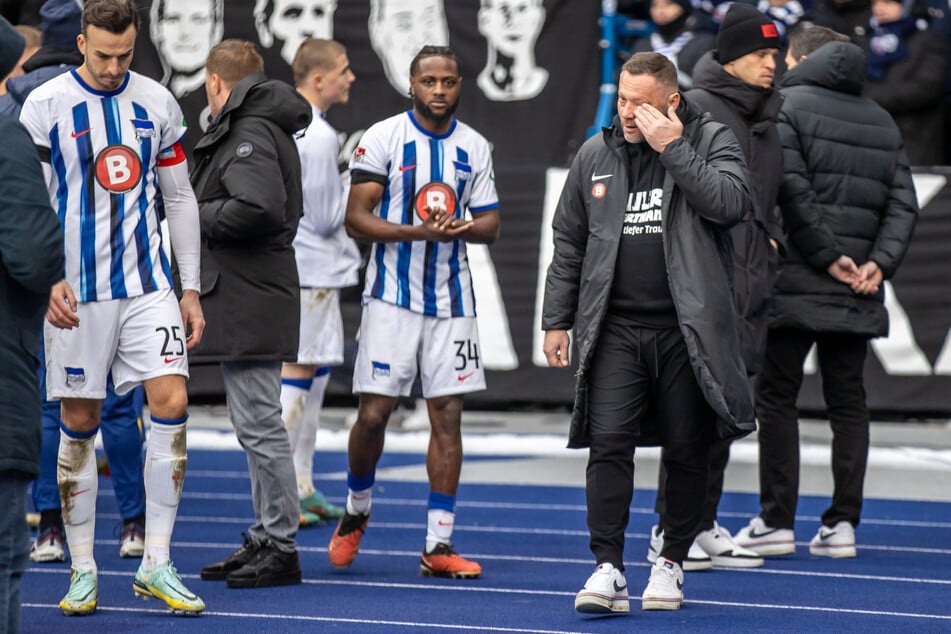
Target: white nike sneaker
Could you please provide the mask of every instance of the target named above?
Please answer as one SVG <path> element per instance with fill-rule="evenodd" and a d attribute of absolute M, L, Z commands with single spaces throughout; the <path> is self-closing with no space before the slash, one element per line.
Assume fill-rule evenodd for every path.
<path fill-rule="evenodd" d="M 629 612 L 629 599 L 626 580 L 622 572 L 609 563 L 603 563 L 598 565 L 593 574 L 589 577 L 582 590 L 577 593 L 575 600 L 575 608 L 577 612 L 595 614 L 608 614 L 618 612 Z"/>
<path fill-rule="evenodd" d="M 684 575 L 680 565 L 664 557 L 659 557 L 652 568 L 649 582 L 642 595 L 642 610 L 675 610 L 680 608 L 683 600 Z"/>
<path fill-rule="evenodd" d="M 735 568 L 747 568 L 760 567 L 764 565 L 764 560 L 756 552 L 736 545 L 729 531 L 721 526 L 715 521 L 712 529 L 699 532 L 696 538 L 694 544 L 699 546 L 710 558 L 714 567 Z"/>
<path fill-rule="evenodd" d="M 856 551 L 854 527 L 847 521 L 840 521 L 833 527 L 821 526 L 815 537 L 810 542 L 809 550 L 811 555 L 835 558 L 853 558 L 857 555 Z"/>
<path fill-rule="evenodd" d="M 696 540 L 691 544 L 687 557 L 683 563 L 683 570 L 693 572 L 707 570 L 712 568 L 714 564 L 711 558 L 698 544 Z M 658 525 L 654 525 L 651 530 L 649 549 L 647 555 L 647 560 L 652 564 L 656 562 L 663 548 L 664 542 L 663 532 Z"/>
<path fill-rule="evenodd" d="M 794 531 L 790 529 L 781 529 L 768 526 L 760 516 L 755 516 L 746 527 L 742 528 L 735 536 L 733 540 L 736 545 L 749 550 L 761 556 L 771 556 L 791 554 L 795 554 L 795 544 Z"/>

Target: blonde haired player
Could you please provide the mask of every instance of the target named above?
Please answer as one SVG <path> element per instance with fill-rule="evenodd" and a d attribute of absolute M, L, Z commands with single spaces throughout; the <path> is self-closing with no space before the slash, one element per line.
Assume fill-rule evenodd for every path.
<path fill-rule="evenodd" d="M 349 102 L 349 87 L 355 80 L 344 46 L 332 40 L 310 38 L 303 42 L 295 55 L 293 69 L 297 91 L 312 105 L 313 122 L 295 138 L 302 166 L 303 213 L 294 242 L 301 287 L 301 311 L 300 344 L 296 363 L 284 363 L 281 376 L 281 394 L 282 416 L 293 454 L 299 498 L 301 527 L 341 518 L 344 510 L 329 503 L 314 485 L 312 472 L 315 442 L 320 413 L 332 366 L 343 363 L 343 322 L 339 304 L 339 288 L 358 284 L 360 257 L 357 247 L 344 229 L 343 184 L 338 167 L 339 143 L 337 134 L 324 117 L 331 106 Z"/>

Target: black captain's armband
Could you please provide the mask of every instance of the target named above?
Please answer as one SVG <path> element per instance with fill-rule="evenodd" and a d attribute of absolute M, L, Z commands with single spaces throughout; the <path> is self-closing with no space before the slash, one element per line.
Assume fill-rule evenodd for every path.
<path fill-rule="evenodd" d="M 387 176 L 369 172 L 364 170 L 355 169 L 351 171 L 351 185 L 355 185 L 368 182 L 374 182 L 385 186 L 387 182 Z"/>

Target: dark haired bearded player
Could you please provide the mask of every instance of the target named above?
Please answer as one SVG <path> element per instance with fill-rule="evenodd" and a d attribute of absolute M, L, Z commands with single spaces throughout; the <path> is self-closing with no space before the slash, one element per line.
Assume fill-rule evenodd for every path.
<path fill-rule="evenodd" d="M 462 461 L 461 419 L 462 394 L 485 389 L 484 368 L 480 359 L 474 295 L 466 255 L 466 242 L 492 243 L 499 234 L 499 212 L 489 145 L 484 137 L 452 116 L 458 105 L 461 81 L 456 58 L 449 48 L 424 46 L 409 66 L 412 109 L 377 123 L 367 130 L 351 160 L 352 184 L 346 214 L 346 227 L 352 237 L 373 242 L 365 284 L 359 348 L 354 373 L 354 392 L 360 395 L 358 419 L 349 436 L 348 504 L 327 551 L 334 567 L 349 567 L 356 555 L 369 518 L 376 465 L 383 451 L 386 424 L 399 396 L 408 396 L 419 366 L 423 395 L 427 399 L 431 430 L 427 464 L 430 486 L 427 535 L 419 569 L 426 575 L 468 578 L 479 576 L 482 567 L 456 554 L 451 543 L 456 492 Z"/>

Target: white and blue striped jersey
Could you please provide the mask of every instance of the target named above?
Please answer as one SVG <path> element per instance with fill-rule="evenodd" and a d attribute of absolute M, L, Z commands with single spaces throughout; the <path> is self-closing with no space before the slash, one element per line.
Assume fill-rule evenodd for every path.
<path fill-rule="evenodd" d="M 50 165 L 48 183 L 51 200 L 63 227 L 66 262 L 65 278 L 81 302 L 126 298 L 172 287 L 170 264 L 162 246 L 160 223 L 164 212 L 156 180 L 156 166 L 177 164 L 185 160 L 180 141 L 186 131 L 181 110 L 171 93 L 156 81 L 130 71 L 121 87 L 109 93 L 90 88 L 73 69 L 34 89 L 23 106 L 20 119 L 33 138 L 42 160 Z"/>
<path fill-rule="evenodd" d="M 432 183 L 444 183 L 455 195 L 455 216 L 462 219 L 467 212 L 476 214 L 496 209 L 499 203 L 495 185 L 490 146 L 484 137 L 466 124 L 454 119 L 449 132 L 438 136 L 422 128 L 409 110 L 374 124 L 363 135 L 350 163 L 352 172 L 362 171 L 386 177 L 382 199 L 373 213 L 392 223 L 419 225 L 424 221 L 415 212 L 417 194 Z M 427 316 L 442 317 L 476 316 L 475 301 L 464 240 L 443 243 L 426 241 L 387 243 L 374 243 L 367 267 L 363 297 L 376 298 Z"/>

